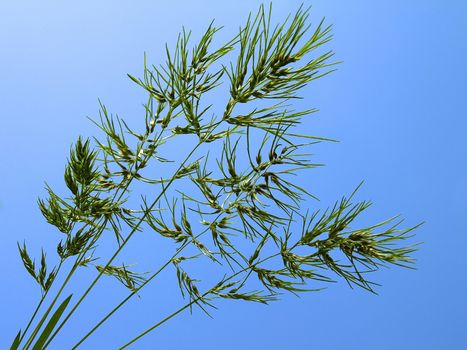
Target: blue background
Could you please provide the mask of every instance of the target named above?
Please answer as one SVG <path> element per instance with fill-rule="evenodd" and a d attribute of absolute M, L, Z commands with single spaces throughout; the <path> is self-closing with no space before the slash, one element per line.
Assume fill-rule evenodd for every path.
<path fill-rule="evenodd" d="M 306 103 L 320 109 L 310 125 L 310 133 L 338 139 L 341 143 L 326 143 L 315 147 L 316 159 L 328 166 L 313 171 L 312 189 L 324 207 L 351 191 L 363 178 L 365 182 L 358 194 L 358 199 L 371 199 L 375 203 L 362 221 L 369 224 L 401 212 L 409 226 L 425 221 L 416 238 L 424 243 L 417 255 L 417 271 L 394 268 L 381 270 L 372 278 L 381 284 L 378 296 L 359 290 L 352 290 L 342 281 L 321 292 L 296 297 L 289 295 L 269 306 L 238 302 L 221 302 L 212 320 L 199 312 L 179 316 L 133 347 L 139 349 L 374 349 L 467 349 L 467 121 L 467 1 L 322 1 L 305 2 L 313 5 L 311 17 L 315 24 L 323 16 L 332 24 L 335 37 L 330 45 L 342 63 L 337 72 L 315 83 L 306 92 Z M 43 219 L 35 204 L 45 182 L 62 189 L 62 173 L 70 145 L 78 135 L 94 135 L 97 131 L 84 116 L 96 116 L 98 96 L 114 111 L 127 118 L 134 118 L 143 99 L 141 92 L 126 77 L 126 73 L 140 74 L 144 51 L 154 60 L 161 56 L 164 43 L 173 41 L 183 25 L 198 34 L 215 18 L 217 24 L 226 26 L 218 37 L 230 38 L 252 10 L 256 11 L 260 1 L 132 1 L 75 1 L 20 1 L 0 2 L 0 265 L 2 269 L 0 288 L 0 344 L 5 348 L 32 310 L 40 293 L 24 270 L 16 251 L 16 242 L 26 240 L 36 256 L 44 246 L 52 253 L 59 236 Z M 164 277 L 150 291 L 124 309 L 123 313 L 81 348 L 86 349 L 113 349 L 133 334 L 151 325 L 181 302 L 177 289 L 165 289 L 170 277 Z M 105 302 L 122 288 L 107 280 L 82 309 L 82 317 L 73 320 L 53 348 L 64 349 L 66 337 L 75 339 L 109 308 Z M 299 2 L 274 0 L 274 18 L 278 20 L 298 7 Z M 158 254 L 157 246 L 139 245 L 143 255 Z"/>

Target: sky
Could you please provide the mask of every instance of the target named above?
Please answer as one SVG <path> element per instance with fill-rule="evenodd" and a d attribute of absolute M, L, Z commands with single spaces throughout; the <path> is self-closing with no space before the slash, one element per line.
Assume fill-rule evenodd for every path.
<path fill-rule="evenodd" d="M 317 0 L 303 2 L 312 6 L 310 19 L 315 26 L 324 16 L 333 27 L 334 38 L 329 45 L 341 63 L 337 71 L 306 88 L 304 100 L 298 103 L 320 109 L 306 125 L 312 134 L 337 139 L 339 143 L 321 143 L 313 149 L 315 159 L 326 166 L 314 170 L 309 178 L 302 179 L 320 199 L 318 206 L 327 207 L 365 180 L 357 195 L 358 200 L 370 199 L 374 203 L 361 222 L 367 225 L 401 213 L 407 227 L 424 221 L 414 241 L 423 243 L 415 254 L 416 270 L 393 268 L 380 270 L 371 278 L 381 284 L 377 295 L 350 288 L 342 280 L 320 292 L 295 296 L 287 295 L 267 306 L 241 302 L 221 302 L 210 318 L 198 311 L 183 313 L 134 345 L 134 349 L 274 349 L 293 348 L 329 350 L 344 349 L 467 349 L 467 257 L 465 250 L 467 243 L 467 40 L 467 2 L 463 0 L 441 1 L 351 1 Z M 45 248 L 52 260 L 56 243 L 62 238 L 42 217 L 36 205 L 37 197 L 45 195 L 44 182 L 63 190 L 63 170 L 71 145 L 79 135 L 92 136 L 99 132 L 86 117 L 98 115 L 98 98 L 113 111 L 133 122 L 141 115 L 142 92 L 125 76 L 141 74 L 144 53 L 155 62 L 162 57 L 165 43 L 174 41 L 182 27 L 193 30 L 194 38 L 213 20 L 224 27 L 219 34 L 219 42 L 233 36 L 261 1 L 96 1 L 21 1 L 0 2 L 0 170 L 0 264 L 3 278 L 0 284 L 0 342 L 6 348 L 31 313 L 41 293 L 24 270 L 15 243 L 26 241 L 35 257 Z M 80 348 L 85 349 L 113 349 L 163 317 L 182 301 L 169 274 L 157 282 Z M 108 301 L 121 294 L 121 286 L 107 279 L 81 310 L 82 316 L 72 320 L 50 349 L 63 350 L 110 307 Z M 278 21 L 297 9 L 301 2 L 273 0 L 273 20 Z M 139 251 L 146 261 L 161 254 L 157 247 L 142 241 L 132 249 Z M 71 284 L 79 290 L 81 280 Z"/>

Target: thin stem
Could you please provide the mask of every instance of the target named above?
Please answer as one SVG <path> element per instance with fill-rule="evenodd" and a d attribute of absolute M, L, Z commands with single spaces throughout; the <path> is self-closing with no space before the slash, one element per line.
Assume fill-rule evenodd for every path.
<path fill-rule="evenodd" d="M 79 265 L 80 260 L 81 260 L 98 239 L 104 230 L 106 226 L 107 221 L 105 220 L 103 225 L 101 225 L 101 229 L 97 232 L 96 236 L 88 245 L 77 257 L 65 280 L 62 284 L 59 290 L 38 324 L 33 332 L 28 339 L 28 340 L 23 349 L 26 350 L 32 342 L 37 334 L 40 328 L 52 309 L 62 292 L 73 275 Z M 133 177 L 128 180 L 125 185 L 122 189 L 118 188 L 113 197 L 112 201 L 113 203 L 117 197 L 117 201 L 119 201 L 130 185 L 134 178 Z M 156 142 L 160 140 L 165 129 L 162 129 L 156 139 Z M 151 153 L 146 156 L 145 162 L 153 155 Z M 136 173 L 139 169 L 137 166 Z M 87 222 L 86 226 L 90 224 Z M 46 345 L 47 346 L 51 339 Z M 61 261 L 60 267 L 62 263 Z M 23 338 L 25 334 L 24 332 Z"/>
<path fill-rule="evenodd" d="M 47 292 L 41 297 L 41 298 L 38 304 L 35 309 L 35 310 L 28 323 L 25 329 L 20 338 L 19 342 L 21 343 L 21 342 L 28 331 L 36 316 L 45 299 Z"/>
<path fill-rule="evenodd" d="M 35 309 L 35 310 L 28 323 L 25 329 L 20 338 L 19 343 L 21 343 L 28 331 L 33 322 L 41 307 L 48 294 L 51 287 L 51 285 L 47 290 L 42 296 L 38 304 Z M 61 260 L 58 267 L 57 268 L 56 274 L 53 281 L 55 281 L 55 279 L 59 272 L 62 266 L 63 261 Z"/>
<path fill-rule="evenodd" d="M 110 265 L 141 225 L 154 207 L 176 178 L 177 173 L 181 170 L 189 159 L 204 142 L 201 139 L 185 158 L 176 171 L 166 186 L 164 186 L 162 190 L 153 202 L 147 209 L 147 210 L 139 220 L 125 239 L 98 275 L 77 302 L 46 343 L 45 346 L 46 348 L 55 337 L 71 316 L 76 310 L 98 281 L 107 267 Z M 214 124 L 208 133 L 207 137 L 224 121 L 222 119 Z M 228 107 L 228 115 L 232 112 L 233 108 L 236 103 L 236 101 L 229 100 Z"/>
<path fill-rule="evenodd" d="M 40 329 L 45 321 L 48 315 L 51 311 L 54 305 L 57 301 L 61 293 L 70 279 L 72 275 L 72 274 L 69 273 L 66 279 L 59 290 L 49 306 L 43 316 L 26 343 L 23 348 L 23 350 L 27 350 L 32 344 L 32 342 Z M 72 270 L 76 268 L 74 266 Z"/>
<path fill-rule="evenodd" d="M 31 318 L 28 323 L 27 327 L 20 338 L 19 343 L 23 340 L 29 328 L 32 324 L 35 318 L 49 291 L 53 286 L 61 268 L 64 260 L 61 259 L 58 267 L 54 277 L 51 284 L 50 284 L 49 288 L 41 298 Z M 50 312 L 54 304 L 58 298 L 59 294 L 57 294 L 54 299 L 52 303 L 46 311 L 38 324 L 33 332 L 29 337 L 26 344 L 33 342 L 32 341 Z M 63 290 L 63 284 L 59 290 Z M 88 225 L 88 223 L 85 224 Z"/>
<path fill-rule="evenodd" d="M 165 318 L 136 337 L 118 349 L 119 350 L 125 349 L 126 348 L 153 330 L 169 320 L 185 310 L 186 309 L 193 305 L 198 300 L 194 300 L 192 301 Z"/>
<path fill-rule="evenodd" d="M 173 255 L 155 272 L 143 283 L 139 286 L 126 297 L 116 306 L 84 336 L 73 346 L 72 350 L 75 350 L 80 345 L 101 326 L 105 322 L 119 309 L 145 286 L 165 269 L 183 250 L 186 247 L 190 244 L 190 241 L 187 241 L 179 247 Z M 197 239 L 210 229 L 206 227 L 206 229 L 197 235 L 194 239 Z M 216 220 L 223 214 L 219 214 L 215 220 Z"/>
<path fill-rule="evenodd" d="M 117 349 L 120 350 L 124 349 L 131 345 L 141 338 L 160 326 L 177 315 L 182 312 L 208 295 L 212 293 L 214 287 L 207 291 L 199 297 L 191 301 L 180 308 L 154 325 L 147 329 L 131 340 L 123 345 L 123 346 Z M 276 253 L 268 257 L 257 262 L 256 263 L 234 273 L 223 281 L 226 282 L 247 271 L 258 264 L 263 263 L 280 255 L 280 253 Z"/>
<path fill-rule="evenodd" d="M 42 317 L 40 321 L 36 327 L 33 332 L 29 337 L 27 343 L 24 345 L 23 350 L 27 350 L 32 343 L 32 342 L 45 321 L 52 309 L 55 304 L 76 270 L 79 265 L 80 256 L 78 256 L 68 274 L 54 298 L 45 312 Z M 60 267 L 63 262 L 63 260 L 60 264 Z M 105 227 L 105 223 L 103 226 Z"/>
<path fill-rule="evenodd" d="M 141 285 L 137 288 L 125 298 L 115 307 L 102 319 L 83 337 L 75 344 L 72 350 L 76 349 L 105 322 L 119 309 L 153 279 L 163 270 L 167 267 L 170 263 L 188 244 L 187 242 L 177 249 L 177 250 L 171 258 L 158 270 L 152 275 Z M 196 236 L 196 239 L 209 230 L 207 229 Z M 235 252 L 241 255 L 242 254 L 231 245 L 228 245 L 235 250 Z M 252 169 L 248 176 L 252 175 L 256 172 Z M 266 171 L 271 166 L 270 162 L 264 171 Z M 214 221 L 215 221 L 219 218 L 221 214 L 220 213 Z M 259 177 L 261 175 L 254 174 Z"/>
<path fill-rule="evenodd" d="M 140 286 L 133 291 L 126 297 L 115 307 L 100 321 L 83 337 L 72 347 L 72 350 L 76 349 L 91 335 L 118 310 L 129 300 L 136 294 L 137 294 L 139 290 L 147 284 L 166 268 L 169 265 L 173 258 L 175 258 L 186 245 L 184 245 L 178 249 L 176 253 L 172 256 L 170 260 L 169 260 L 154 273 Z"/>
<path fill-rule="evenodd" d="M 195 152 L 198 148 L 203 142 L 201 140 L 190 152 L 179 166 L 174 175 L 153 202 L 148 208 L 148 209 L 139 220 L 132 230 L 109 260 L 105 266 L 101 270 L 98 275 L 80 298 L 75 305 L 60 324 L 56 330 L 52 335 L 45 345 L 45 348 L 51 342 L 61 329 L 75 311 L 93 288 L 103 274 L 105 270 L 113 261 L 118 255 L 128 242 L 146 218 L 148 214 L 154 207 L 160 199 L 165 193 L 170 185 L 175 181 L 176 175 L 183 167 L 188 160 Z"/>

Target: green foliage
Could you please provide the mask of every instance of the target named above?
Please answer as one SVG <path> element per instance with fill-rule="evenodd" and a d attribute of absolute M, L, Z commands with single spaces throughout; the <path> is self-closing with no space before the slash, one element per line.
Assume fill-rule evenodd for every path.
<path fill-rule="evenodd" d="M 49 289 L 57 273 L 57 269 L 53 268 L 51 272 L 47 273 L 47 269 L 46 256 L 43 250 L 41 254 L 40 267 L 36 272 L 36 266 L 35 261 L 31 259 L 27 251 L 26 245 L 24 242 L 22 247 L 18 244 L 19 253 L 22 260 L 24 266 L 27 271 L 34 279 L 38 283 L 41 288 L 43 293 L 46 293 Z"/>
<path fill-rule="evenodd" d="M 246 24 L 233 39 L 217 48 L 212 48 L 217 29 L 212 23 L 196 44 L 191 45 L 191 34 L 184 30 L 178 38 L 173 52 L 167 45 L 164 65 L 149 67 L 145 58 L 142 78 L 128 76 L 148 94 L 141 131 L 130 127 L 123 119 L 110 114 L 104 105 L 100 103 L 100 117 L 94 122 L 105 136 L 92 141 L 79 138 L 70 153 L 63 178 L 70 194 L 62 198 L 47 185 L 48 199 L 39 201 L 39 208 L 47 221 L 65 235 L 57 246 L 59 264 L 50 270 L 43 251 L 39 269 L 24 246 L 18 246 L 25 269 L 41 287 L 43 296 L 28 325 L 15 339 L 12 349 L 25 342 L 23 349 L 29 349 L 38 338 L 32 349 L 46 349 L 103 275 L 113 277 L 127 288 L 129 294 L 72 348 L 77 348 L 130 299 L 167 268 L 173 267 L 182 296 L 188 299 L 187 304 L 124 345 L 122 350 L 182 311 L 196 305 L 206 312 L 220 299 L 244 300 L 266 304 L 277 299 L 284 292 L 298 293 L 322 289 L 323 284 L 341 276 L 350 286 L 358 286 L 373 292 L 375 284 L 367 279 L 368 273 L 390 264 L 412 266 L 414 245 L 402 245 L 414 228 L 403 229 L 391 219 L 367 227 L 355 228 L 357 218 L 370 206 L 369 202 L 353 202 L 354 193 L 325 211 L 307 211 L 302 209 L 313 196 L 291 177 L 321 165 L 311 161 L 308 148 L 315 143 L 332 140 L 295 132 L 295 128 L 316 109 L 294 110 L 291 104 L 303 87 L 333 70 L 332 52 L 324 48 L 331 39 L 331 28 L 322 21 L 311 31 L 308 22 L 309 11 L 301 8 L 288 20 L 276 26 L 271 25 L 271 10 L 262 6 L 256 15 L 249 17 Z M 170 259 L 158 269 L 144 274 L 130 270 L 128 265 L 113 263 L 137 231 L 153 232 L 174 243 L 175 250 Z M 46 324 L 47 318 L 77 270 L 95 266 L 97 275 L 71 309 L 65 314 L 71 296 L 64 300 Z M 194 142 L 180 161 L 169 160 L 164 154 L 164 148 L 180 138 Z M 221 276 L 213 283 L 194 278 L 192 262 L 196 260 L 212 266 L 213 276 Z M 39 311 L 62 266 L 71 267 L 45 310 Z M 211 90 L 219 88 L 225 80 L 230 85 L 225 104 L 209 104 Z M 109 258 L 101 256 L 102 235 L 108 232 L 115 236 L 115 250 Z M 144 189 L 138 207 L 128 198 L 136 184 Z M 170 169 L 175 164 L 175 168 L 169 176 L 157 169 Z M 233 60 L 225 62 L 230 54 L 236 55 Z"/>
<path fill-rule="evenodd" d="M 38 340 L 32 348 L 32 350 L 40 350 L 44 349 L 44 345 L 45 343 L 52 333 L 53 330 L 56 325 L 64 312 L 70 301 L 73 295 L 70 295 L 63 301 L 51 317 L 49 321 L 46 325 Z"/>
<path fill-rule="evenodd" d="M 124 265 L 120 266 L 110 266 L 112 265 L 106 266 L 96 265 L 96 269 L 100 272 L 107 275 L 115 277 L 119 281 L 127 288 L 133 291 L 137 291 L 137 286 L 141 285 L 145 280 L 142 274 L 138 273 L 128 270 L 128 266 Z"/>

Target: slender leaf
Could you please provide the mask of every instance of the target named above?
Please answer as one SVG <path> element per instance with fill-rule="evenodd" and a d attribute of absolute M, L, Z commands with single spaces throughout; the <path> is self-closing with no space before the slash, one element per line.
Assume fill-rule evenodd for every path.
<path fill-rule="evenodd" d="M 14 340 L 10 348 L 10 350 L 17 350 L 20 344 L 21 336 L 21 330 L 20 330 Z"/>
<path fill-rule="evenodd" d="M 66 298 L 57 309 L 50 319 L 38 340 L 33 347 L 32 350 L 42 350 L 44 349 L 44 345 L 47 340 L 51 334 L 62 315 L 66 308 L 72 297 L 72 294 Z"/>

